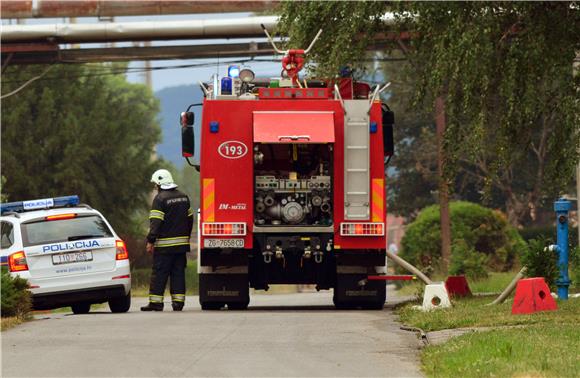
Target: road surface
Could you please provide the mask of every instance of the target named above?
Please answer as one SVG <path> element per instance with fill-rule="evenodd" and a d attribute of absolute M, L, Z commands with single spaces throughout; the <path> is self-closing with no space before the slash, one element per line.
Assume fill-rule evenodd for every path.
<path fill-rule="evenodd" d="M 420 376 L 418 354 L 419 344 L 414 334 L 400 330 L 389 305 L 382 311 L 338 311 L 333 308 L 331 293 L 320 293 L 254 295 L 248 311 L 201 311 L 196 297 L 188 297 L 184 312 L 171 312 L 171 306 L 166 303 L 165 312 L 145 313 L 139 311 L 139 306 L 145 303 L 145 298 L 133 298 L 133 306 L 128 314 L 111 314 L 106 307 L 86 315 L 50 314 L 2 333 L 2 376 L 55 377 L 123 376 L 156 377 L 194 376 L 213 377 L 291 377 L 413 377 Z"/>

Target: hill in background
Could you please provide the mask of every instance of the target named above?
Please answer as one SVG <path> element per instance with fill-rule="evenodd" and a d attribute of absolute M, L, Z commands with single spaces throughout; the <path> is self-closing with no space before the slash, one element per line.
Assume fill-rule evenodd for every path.
<path fill-rule="evenodd" d="M 185 111 L 190 104 L 199 103 L 203 102 L 203 95 L 198 85 L 183 85 L 182 86 L 170 87 L 155 92 L 156 97 L 159 98 L 161 107 L 160 116 L 160 120 L 162 132 L 162 142 L 157 145 L 157 154 L 161 157 L 173 163 L 178 169 L 184 165 L 185 161 L 181 155 L 181 131 L 179 123 L 179 116 L 181 112 Z M 199 141 L 199 126 L 201 122 L 201 107 L 192 107 L 195 114 L 195 128 L 196 136 Z M 196 145 L 196 151 L 199 151 L 199 145 Z"/>

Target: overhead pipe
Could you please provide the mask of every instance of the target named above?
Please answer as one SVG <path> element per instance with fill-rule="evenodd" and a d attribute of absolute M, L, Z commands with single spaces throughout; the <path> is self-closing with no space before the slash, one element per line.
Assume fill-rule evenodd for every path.
<path fill-rule="evenodd" d="M 1 43 L 36 43 L 40 42 L 63 43 L 81 43 L 131 41 L 194 39 L 230 38 L 255 38 L 264 36 L 262 25 L 268 29 L 275 29 L 280 19 L 276 16 L 257 16 L 241 18 L 174 21 L 121 22 L 115 23 L 69 24 L 35 25 L 2 25 Z M 394 21 L 392 14 L 388 13 L 381 18 L 386 25 L 392 25 Z M 390 39 L 399 37 L 395 36 L 388 37 Z"/>
<path fill-rule="evenodd" d="M 22 25 L 2 25 L 1 42 L 4 43 L 45 42 L 46 41 L 60 43 L 89 43 L 98 42 L 162 40 L 191 39 L 240 38 L 263 37 L 262 23 L 270 28 L 275 28 L 278 21 L 278 16 L 260 16 L 243 18 L 198 20 L 153 22 L 134 22 L 83 24 Z"/>
<path fill-rule="evenodd" d="M 281 1 L 240 1 L 236 0 L 224 1 L 202 1 L 124 0 L 37 0 L 33 1 L 11 0 L 1 0 L 0 5 L 1 19 L 36 18 L 92 17 L 142 16 L 147 15 L 165 15 L 211 13 L 250 12 L 261 12 L 275 9 Z"/>

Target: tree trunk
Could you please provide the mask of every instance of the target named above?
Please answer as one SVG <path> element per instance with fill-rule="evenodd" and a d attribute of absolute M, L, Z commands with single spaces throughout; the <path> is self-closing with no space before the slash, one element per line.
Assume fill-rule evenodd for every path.
<path fill-rule="evenodd" d="M 441 238 L 442 274 L 447 275 L 450 263 L 451 249 L 451 230 L 449 206 L 449 185 L 445 173 L 445 165 L 446 159 L 444 145 L 444 135 L 446 126 L 445 111 L 445 103 L 443 97 L 440 96 L 435 99 L 435 117 L 438 153 L 438 169 L 440 217 Z"/>

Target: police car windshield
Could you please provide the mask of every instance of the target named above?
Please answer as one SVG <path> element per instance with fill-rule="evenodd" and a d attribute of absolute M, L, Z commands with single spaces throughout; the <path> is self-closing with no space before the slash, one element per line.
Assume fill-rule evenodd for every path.
<path fill-rule="evenodd" d="M 111 230 L 100 216 L 96 215 L 90 215 L 88 216 L 80 216 L 69 219 L 43 221 L 36 221 L 22 224 L 21 227 L 24 247 L 29 246 L 75 240 L 113 237 Z"/>

